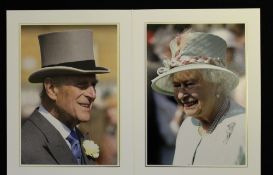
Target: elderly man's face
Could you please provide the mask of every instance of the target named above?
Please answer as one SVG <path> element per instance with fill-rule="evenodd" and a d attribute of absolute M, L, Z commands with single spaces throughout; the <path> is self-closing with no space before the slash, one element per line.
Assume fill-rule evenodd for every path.
<path fill-rule="evenodd" d="M 90 120 L 90 112 L 92 107 L 92 103 L 93 103 L 96 97 L 96 93 L 95 86 L 97 82 L 95 76 L 70 76 L 60 77 L 57 79 L 57 83 L 54 87 L 54 99 L 57 110 L 57 117 L 64 122 L 69 124 L 74 123 L 78 124 L 80 122 L 84 122 Z"/>
<path fill-rule="evenodd" d="M 209 82 L 205 81 L 202 76 L 202 75 L 199 71 L 191 70 L 192 71 L 187 71 L 175 73 L 173 77 L 173 82 L 175 97 L 179 103 L 183 106 L 183 109 L 186 114 L 186 115 L 198 118 L 202 120 L 203 118 L 204 120 L 208 119 L 215 109 L 216 97 L 216 88 L 217 90 L 216 84 Z"/>

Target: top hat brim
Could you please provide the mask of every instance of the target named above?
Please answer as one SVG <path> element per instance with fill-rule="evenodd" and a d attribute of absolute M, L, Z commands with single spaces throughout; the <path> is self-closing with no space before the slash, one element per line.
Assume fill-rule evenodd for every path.
<path fill-rule="evenodd" d="M 225 82 L 223 82 L 228 90 L 230 91 L 235 88 L 238 84 L 239 83 L 239 79 L 237 75 L 231 71 L 225 68 L 208 64 L 187 64 L 189 65 L 175 67 L 159 75 L 155 78 L 152 81 L 152 86 L 151 84 L 152 89 L 159 93 L 170 96 L 174 96 L 174 92 L 173 85 L 170 75 L 179 72 L 190 70 L 206 69 L 214 71 L 220 71 L 222 72 L 224 76 Z"/>
<path fill-rule="evenodd" d="M 100 74 L 109 73 L 110 71 L 109 69 L 102 67 L 96 67 L 91 70 L 84 70 L 71 67 L 63 66 L 56 66 L 52 67 L 45 67 L 38 70 L 32 73 L 29 77 L 29 82 L 34 83 L 39 83 L 43 82 L 46 77 L 51 77 L 63 75 L 63 76 L 70 75 L 83 75 L 96 74 Z"/>

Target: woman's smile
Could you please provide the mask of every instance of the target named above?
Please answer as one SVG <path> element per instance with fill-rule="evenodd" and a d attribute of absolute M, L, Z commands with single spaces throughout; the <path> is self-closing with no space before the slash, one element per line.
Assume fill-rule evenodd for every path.
<path fill-rule="evenodd" d="M 191 108 L 198 104 L 198 100 L 192 97 L 187 97 L 181 100 L 181 102 L 183 107 L 186 108 Z"/>

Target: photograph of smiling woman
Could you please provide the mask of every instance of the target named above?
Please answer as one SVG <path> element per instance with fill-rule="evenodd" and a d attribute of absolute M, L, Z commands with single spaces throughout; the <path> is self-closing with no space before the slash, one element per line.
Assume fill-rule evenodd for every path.
<path fill-rule="evenodd" d="M 236 52 L 236 46 L 240 47 L 239 44 L 234 45 L 236 36 L 230 29 L 241 25 L 223 25 L 216 26 L 208 25 L 200 25 L 198 29 L 196 25 L 191 25 L 191 29 L 187 29 L 188 25 L 181 25 L 180 28 L 184 27 L 183 31 L 172 34 L 172 38 L 168 40 L 169 45 L 165 45 L 166 48 L 164 52 L 166 56 L 161 57 L 161 66 L 157 66 L 157 74 L 151 81 L 151 86 L 154 91 L 155 103 L 162 107 L 158 108 L 159 111 L 170 110 L 169 106 L 164 106 L 157 96 L 162 95 L 172 97 L 176 100 L 178 106 L 176 108 L 172 107 L 173 112 L 169 112 L 169 116 L 165 117 L 170 119 L 166 122 L 165 127 L 172 131 L 176 141 L 173 141 L 173 155 L 171 164 L 177 166 L 223 166 L 246 165 L 245 109 L 234 96 L 235 89 L 238 85 L 240 81 L 239 73 L 232 69 L 228 69 L 236 62 L 243 60 L 245 58 L 239 58 Z M 158 25 L 164 29 L 176 28 L 180 25 Z M 180 122 L 176 114 L 178 110 L 180 110 Z M 233 54 L 226 54 L 231 51 Z"/>

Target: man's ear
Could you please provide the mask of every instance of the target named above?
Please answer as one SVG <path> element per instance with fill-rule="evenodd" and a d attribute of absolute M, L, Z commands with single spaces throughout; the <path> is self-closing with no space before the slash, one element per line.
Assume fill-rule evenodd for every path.
<path fill-rule="evenodd" d="M 54 83 L 53 79 L 51 78 L 46 78 L 44 81 L 44 87 L 47 94 L 50 99 L 54 101 L 57 99 L 57 93 L 56 95 L 57 91 L 56 86 Z"/>

